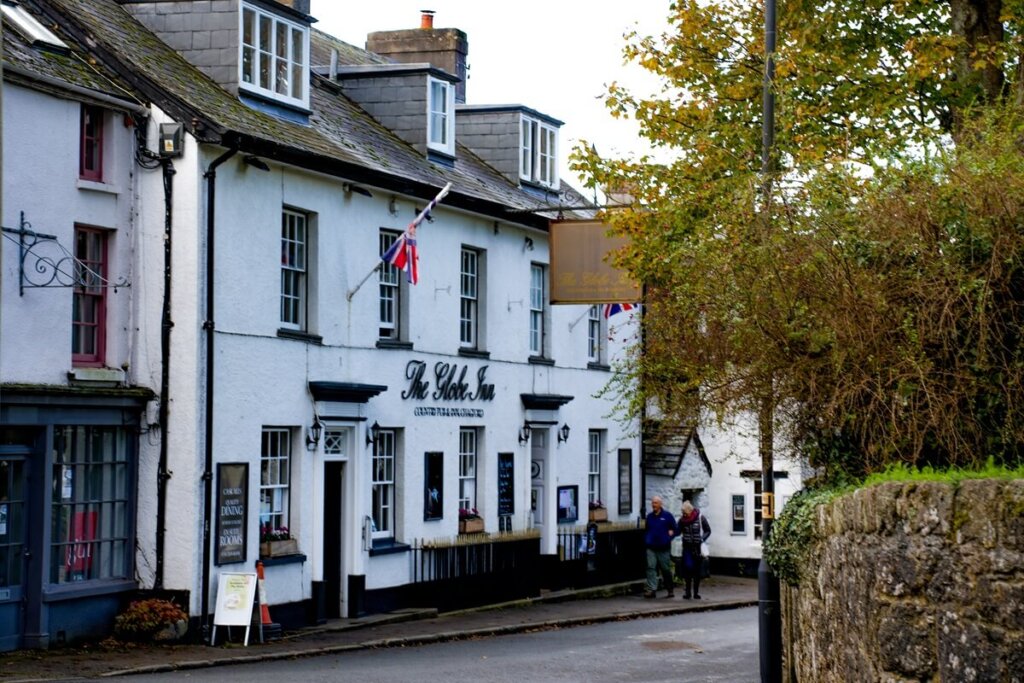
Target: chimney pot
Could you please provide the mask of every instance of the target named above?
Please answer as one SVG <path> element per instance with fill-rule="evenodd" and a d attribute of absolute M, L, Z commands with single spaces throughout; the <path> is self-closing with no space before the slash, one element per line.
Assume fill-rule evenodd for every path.
<path fill-rule="evenodd" d="M 420 29 L 433 29 L 433 16 L 435 12 L 432 10 L 421 10 L 421 22 Z"/>

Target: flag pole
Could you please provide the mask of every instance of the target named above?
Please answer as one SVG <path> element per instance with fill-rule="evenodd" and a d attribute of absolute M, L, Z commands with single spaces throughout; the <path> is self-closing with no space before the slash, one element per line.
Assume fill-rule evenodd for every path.
<path fill-rule="evenodd" d="M 427 205 L 406 228 L 403 234 L 407 233 L 412 229 L 418 226 L 430 212 L 448 193 L 452 187 L 452 183 L 448 182 L 441 190 L 436 197 L 432 200 Z M 371 276 L 379 270 L 383 264 L 379 262 L 365 275 L 355 287 L 347 292 L 346 297 L 349 302 L 353 297 Z"/>

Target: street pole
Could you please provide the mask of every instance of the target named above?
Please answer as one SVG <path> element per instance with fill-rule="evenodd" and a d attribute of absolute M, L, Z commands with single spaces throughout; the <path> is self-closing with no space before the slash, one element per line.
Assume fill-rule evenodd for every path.
<path fill-rule="evenodd" d="M 774 575 L 764 556 L 763 547 L 770 535 L 774 516 L 774 471 L 773 467 L 774 435 L 773 423 L 774 413 L 774 389 L 770 382 L 759 406 L 759 447 L 762 463 L 762 551 L 758 572 L 759 640 L 761 683 L 775 683 L 781 681 L 782 662 L 780 593 L 778 577 Z M 776 49 L 776 0 L 765 0 L 764 20 L 765 64 L 763 86 L 762 165 L 764 217 L 768 229 L 771 225 L 771 205 L 774 133 L 774 95 L 773 82 L 775 74 L 774 54 Z"/>

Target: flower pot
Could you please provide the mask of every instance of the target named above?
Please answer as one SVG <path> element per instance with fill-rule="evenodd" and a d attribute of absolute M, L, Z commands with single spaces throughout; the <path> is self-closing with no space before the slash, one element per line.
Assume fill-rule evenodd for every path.
<path fill-rule="evenodd" d="M 287 540 L 268 541 L 260 543 L 260 556 L 265 557 L 272 557 L 296 554 L 298 553 L 297 539 L 285 539 Z"/>
<path fill-rule="evenodd" d="M 594 522 L 598 522 L 607 521 L 607 508 L 597 508 L 595 509 L 590 509 L 588 517 L 590 521 Z"/>
<path fill-rule="evenodd" d="M 459 533 L 465 534 L 470 533 L 482 533 L 484 530 L 484 520 L 479 517 L 474 518 L 468 518 L 460 519 L 459 524 Z"/>

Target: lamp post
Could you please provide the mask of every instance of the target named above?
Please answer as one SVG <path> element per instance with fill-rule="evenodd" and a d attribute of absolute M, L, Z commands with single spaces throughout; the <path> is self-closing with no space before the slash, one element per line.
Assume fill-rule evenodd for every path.
<path fill-rule="evenodd" d="M 781 680 L 781 613 L 779 582 L 765 559 L 762 551 L 758 573 L 759 637 L 760 671 L 762 683 L 774 683 Z M 771 227 L 771 202 L 774 136 L 774 96 L 773 83 L 775 72 L 774 55 L 776 48 L 776 0 L 765 0 L 764 21 L 765 61 L 763 86 L 762 167 L 764 218 L 767 229 Z M 769 383 L 759 405 L 759 449 L 762 461 L 762 548 L 770 536 L 774 515 L 773 425 L 774 411 L 773 386 Z"/>

